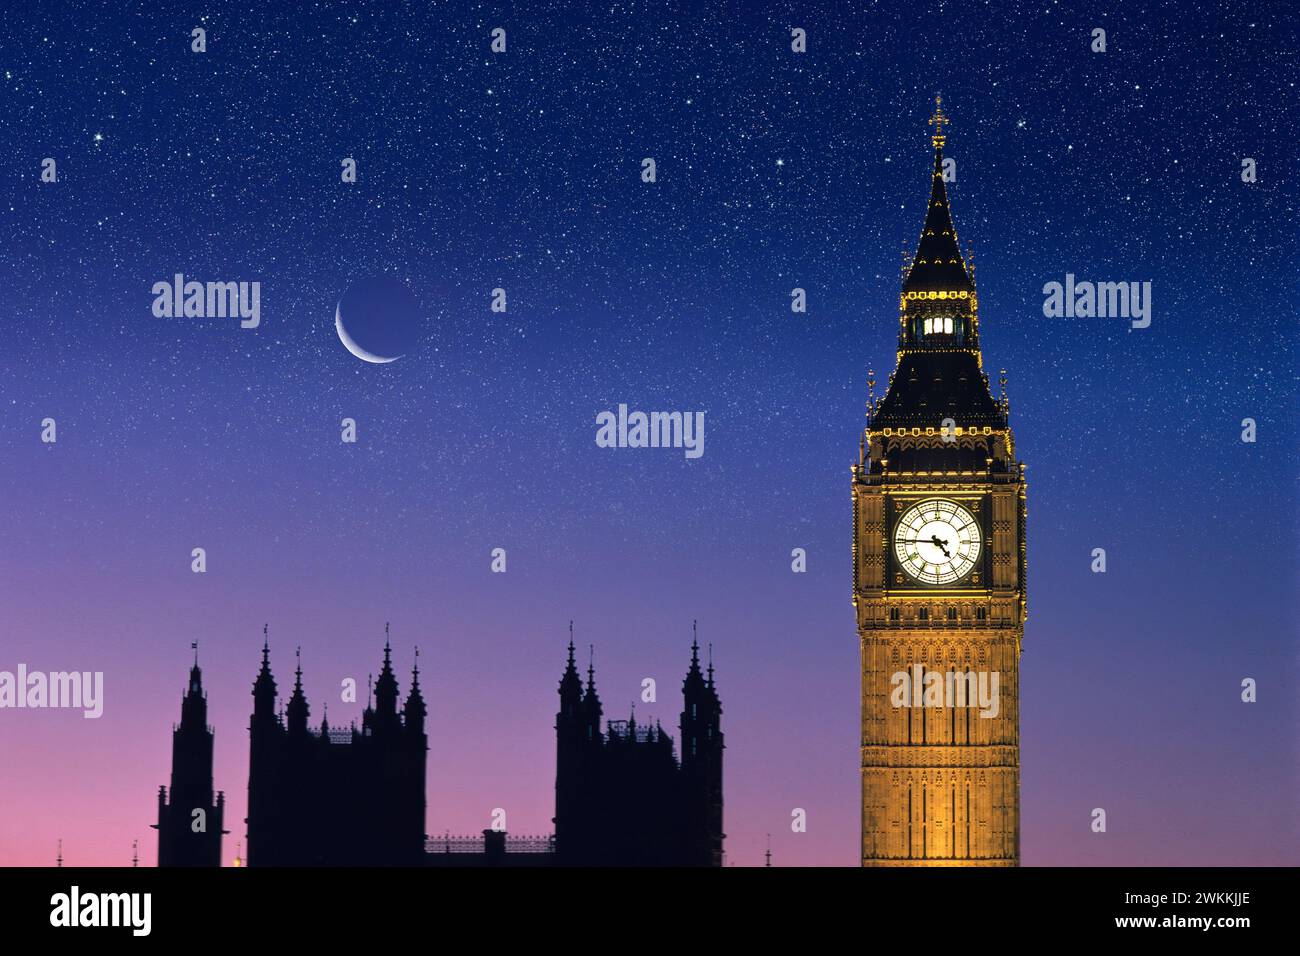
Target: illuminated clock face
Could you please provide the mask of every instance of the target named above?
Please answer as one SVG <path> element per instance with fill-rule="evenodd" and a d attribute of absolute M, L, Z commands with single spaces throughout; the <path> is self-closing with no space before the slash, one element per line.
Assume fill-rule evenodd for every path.
<path fill-rule="evenodd" d="M 970 511 L 955 502 L 942 499 L 931 499 L 915 504 L 904 513 L 896 526 L 894 544 L 897 561 L 905 572 L 914 580 L 927 585 L 945 585 L 962 579 L 971 571 L 979 557 L 982 543 L 979 524 Z"/>

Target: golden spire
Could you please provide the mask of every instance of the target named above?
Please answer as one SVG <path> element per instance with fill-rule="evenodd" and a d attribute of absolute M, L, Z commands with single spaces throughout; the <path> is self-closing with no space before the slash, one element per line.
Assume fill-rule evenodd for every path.
<path fill-rule="evenodd" d="M 933 146 L 937 149 L 943 146 L 946 138 L 943 132 L 943 125 L 950 122 L 948 117 L 942 111 L 941 104 L 942 100 L 941 95 L 936 95 L 935 100 L 935 111 L 932 117 L 928 120 L 928 124 L 935 127 L 935 133 L 931 136 Z"/>

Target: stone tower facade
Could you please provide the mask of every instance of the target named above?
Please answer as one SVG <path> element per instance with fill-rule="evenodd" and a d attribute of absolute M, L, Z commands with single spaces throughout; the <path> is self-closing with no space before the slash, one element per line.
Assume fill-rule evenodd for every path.
<path fill-rule="evenodd" d="M 310 709 L 302 683 L 301 664 L 296 668 L 294 687 L 283 713 L 276 712 L 277 686 L 270 667 L 269 644 L 264 642 L 261 667 L 253 686 L 254 709 L 251 717 L 246 859 L 249 866 L 411 866 L 425 863 L 426 771 L 428 740 L 425 730 L 427 708 L 420 688 L 418 664 L 413 667 L 408 697 L 402 705 L 391 658 L 391 647 L 386 639 L 382 667 L 362 716 L 361 727 L 331 728 L 324 716 L 318 730 L 309 726 Z"/>
<path fill-rule="evenodd" d="M 1007 399 L 992 396 L 980 352 L 978 301 L 972 269 L 960 251 L 947 197 L 944 126 L 948 121 L 935 101 L 931 194 L 922 234 L 901 289 L 898 361 L 882 400 L 874 397 L 874 375 L 869 380 L 868 423 L 852 473 L 854 574 L 853 589 L 861 656 L 862 866 L 1014 866 L 1019 864 L 1019 659 L 1026 613 L 1025 472 L 1016 455 Z"/>
<path fill-rule="evenodd" d="M 720 867 L 723 863 L 723 753 L 722 710 L 711 659 L 706 671 L 701 668 L 698 642 L 692 643 L 692 656 L 683 687 L 683 708 L 680 718 L 681 761 L 675 756 L 673 739 L 659 725 L 637 725 L 634 719 L 606 721 L 602 732 L 603 707 L 596 690 L 594 668 L 589 666 L 585 690 L 576 667 L 574 644 L 570 640 L 567 666 L 559 686 L 560 709 L 556 716 L 557 754 L 555 827 L 557 863 L 568 866 L 641 866 Z"/>
<path fill-rule="evenodd" d="M 158 866 L 163 867 L 214 867 L 220 865 L 224 815 L 224 793 L 213 791 L 214 731 L 207 723 L 207 703 L 195 646 L 195 658 L 186 691 L 182 699 L 181 722 L 173 727 L 172 767 L 170 789 L 160 786 L 157 798 L 158 820 L 152 827 L 158 831 Z"/>

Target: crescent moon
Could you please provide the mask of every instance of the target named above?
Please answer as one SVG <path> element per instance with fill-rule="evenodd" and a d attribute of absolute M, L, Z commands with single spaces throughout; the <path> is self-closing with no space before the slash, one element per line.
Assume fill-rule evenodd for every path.
<path fill-rule="evenodd" d="M 341 302 L 336 307 L 336 331 L 342 343 L 354 356 L 366 362 L 374 364 L 384 364 L 392 362 L 401 357 L 400 355 L 387 357 L 370 352 L 360 346 L 348 332 L 341 318 Z"/>

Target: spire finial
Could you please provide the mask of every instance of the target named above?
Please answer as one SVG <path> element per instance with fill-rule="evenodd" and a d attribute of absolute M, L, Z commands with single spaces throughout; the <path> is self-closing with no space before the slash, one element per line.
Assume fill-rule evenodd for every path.
<path fill-rule="evenodd" d="M 414 656 L 413 675 L 418 678 L 419 670 L 418 666 L 419 650 L 418 644 L 414 649 Z"/>
<path fill-rule="evenodd" d="M 589 687 L 594 686 L 594 643 L 589 645 L 589 654 L 588 681 Z"/>
<path fill-rule="evenodd" d="M 941 95 L 935 95 L 935 112 L 927 123 L 935 127 L 935 131 L 931 138 L 933 146 L 937 149 L 943 146 L 946 138 L 943 132 L 943 125 L 951 122 L 945 113 L 943 113 L 941 105 L 942 101 Z"/>
<path fill-rule="evenodd" d="M 299 645 L 295 648 L 296 664 L 296 674 L 300 679 L 301 675 L 301 646 Z"/>
<path fill-rule="evenodd" d="M 194 652 L 194 666 L 198 668 L 198 657 L 197 653 L 198 647 L 198 641 L 193 641 L 191 645 L 192 649 Z"/>
<path fill-rule="evenodd" d="M 869 426 L 876 409 L 876 400 L 874 394 L 874 388 L 876 381 L 873 368 L 868 370 L 868 400 L 866 404 L 866 417 Z M 863 437 L 860 443 L 860 450 L 865 447 L 865 431 Z"/>
<path fill-rule="evenodd" d="M 712 655 L 712 644 L 711 641 L 708 645 L 708 665 L 707 672 L 709 685 L 712 685 L 714 671 Z"/>
<path fill-rule="evenodd" d="M 139 863 L 138 850 L 138 839 L 133 839 L 133 845 L 132 868 L 138 868 Z"/>
<path fill-rule="evenodd" d="M 62 846 L 62 840 L 61 837 L 58 841 L 58 847 L 56 861 L 56 866 L 62 867 L 63 863 Z"/>
<path fill-rule="evenodd" d="M 386 645 L 385 643 L 386 655 L 390 645 L 389 642 L 389 622 L 385 622 L 385 631 Z"/>
<path fill-rule="evenodd" d="M 266 623 L 264 623 L 264 648 L 269 648 L 269 642 L 268 631 L 269 625 Z"/>

